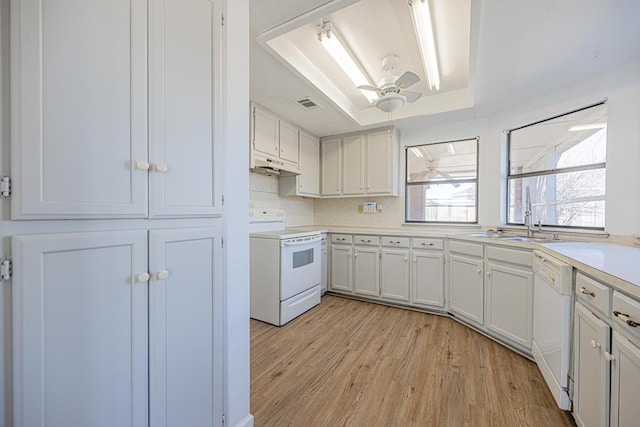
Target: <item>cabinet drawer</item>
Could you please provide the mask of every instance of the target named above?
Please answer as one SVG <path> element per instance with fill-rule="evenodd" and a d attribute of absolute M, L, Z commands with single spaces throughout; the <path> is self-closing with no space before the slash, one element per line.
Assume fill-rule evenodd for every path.
<path fill-rule="evenodd" d="M 379 238 L 378 236 L 356 235 L 355 237 L 354 244 L 359 245 L 379 246 Z"/>
<path fill-rule="evenodd" d="M 399 247 L 408 248 L 409 246 L 409 241 L 410 239 L 406 237 L 383 237 L 382 240 L 382 244 L 383 246 L 394 247 Z"/>
<path fill-rule="evenodd" d="M 343 244 L 351 244 L 353 236 L 352 235 L 344 234 L 332 234 L 331 237 L 331 241 L 332 243 Z"/>
<path fill-rule="evenodd" d="M 439 250 L 443 250 L 444 246 L 443 240 L 441 239 L 417 238 L 413 238 L 413 249 L 424 249 Z"/>
<path fill-rule="evenodd" d="M 601 314 L 611 319 L 611 301 L 612 289 L 609 287 L 597 281 L 578 272 L 576 276 L 576 293 L 577 299 L 587 304 L 592 308 L 596 310 Z"/>
<path fill-rule="evenodd" d="M 484 257 L 483 245 L 474 243 L 463 242 L 454 240 L 449 241 L 449 248 L 450 252 L 455 252 L 463 254 L 470 255 L 476 257 Z"/>
<path fill-rule="evenodd" d="M 501 262 L 523 265 L 523 266 L 532 267 L 533 259 L 533 255 L 532 251 L 516 250 L 502 247 L 492 246 L 486 246 L 487 258 L 490 259 Z"/>
<path fill-rule="evenodd" d="M 616 291 L 613 294 L 613 308 L 612 312 L 615 324 L 621 327 L 619 329 L 627 333 L 637 340 L 640 340 L 640 302 L 620 293 Z"/>

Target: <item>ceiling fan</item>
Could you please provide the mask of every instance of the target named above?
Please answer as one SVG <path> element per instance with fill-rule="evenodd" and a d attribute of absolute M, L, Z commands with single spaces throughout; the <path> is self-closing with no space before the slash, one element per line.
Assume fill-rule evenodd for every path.
<path fill-rule="evenodd" d="M 399 76 L 393 75 L 393 71 L 396 69 L 399 59 L 396 55 L 389 55 L 383 58 L 382 65 L 382 70 L 385 75 L 379 82 L 377 87 L 366 85 L 361 85 L 356 88 L 363 90 L 375 91 L 380 97 L 375 102 L 376 107 L 385 112 L 391 112 L 397 110 L 406 103 L 412 103 L 418 100 L 422 94 L 418 92 L 406 90 L 420 81 L 420 77 L 412 72 L 408 71 Z"/>

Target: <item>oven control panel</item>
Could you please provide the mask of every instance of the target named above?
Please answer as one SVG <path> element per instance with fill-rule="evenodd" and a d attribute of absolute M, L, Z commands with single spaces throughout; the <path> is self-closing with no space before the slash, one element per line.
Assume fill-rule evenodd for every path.
<path fill-rule="evenodd" d="M 266 208 L 268 209 L 254 208 L 249 208 L 249 222 L 260 222 L 281 221 L 285 221 L 285 211 L 281 209 L 274 209 Z"/>

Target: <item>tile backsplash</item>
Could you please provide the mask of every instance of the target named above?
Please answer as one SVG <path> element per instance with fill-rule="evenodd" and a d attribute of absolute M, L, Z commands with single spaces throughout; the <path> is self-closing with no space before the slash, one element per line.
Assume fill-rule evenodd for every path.
<path fill-rule="evenodd" d="M 279 195 L 279 181 L 278 177 L 274 175 L 270 176 L 259 173 L 250 172 L 250 208 L 273 208 L 284 209 L 286 214 L 285 226 L 289 227 L 296 226 L 305 226 L 314 224 L 314 200 L 309 198 L 282 196 Z"/>

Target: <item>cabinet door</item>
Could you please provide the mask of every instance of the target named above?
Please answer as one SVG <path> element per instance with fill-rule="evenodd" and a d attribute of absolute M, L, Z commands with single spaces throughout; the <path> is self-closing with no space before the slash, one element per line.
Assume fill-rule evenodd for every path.
<path fill-rule="evenodd" d="M 392 190 L 391 180 L 392 164 L 394 157 L 391 148 L 390 134 L 388 130 L 366 133 L 366 194 L 389 194 Z"/>
<path fill-rule="evenodd" d="M 321 196 L 332 196 L 341 194 L 341 183 L 342 179 L 341 168 L 341 164 L 342 160 L 341 155 L 341 138 L 331 138 L 321 140 Z"/>
<path fill-rule="evenodd" d="M 332 245 L 331 250 L 331 289 L 338 292 L 342 292 L 353 293 L 352 276 L 352 247 L 344 245 Z"/>
<path fill-rule="evenodd" d="M 37 0 L 11 1 L 12 61 L 12 118 L 11 147 L 14 199 L 12 205 L 12 219 L 67 218 L 147 217 L 147 211 L 147 35 L 147 2 L 143 0 L 68 0 L 63 3 Z"/>
<path fill-rule="evenodd" d="M 356 294 L 379 297 L 379 279 L 380 275 L 379 264 L 379 252 L 378 248 L 366 247 L 355 247 L 354 248 L 354 291 Z"/>
<path fill-rule="evenodd" d="M 222 344 L 221 233 L 219 228 L 191 229 L 151 231 L 149 238 L 150 246 L 149 259 L 151 278 L 149 289 L 149 328 L 150 426 L 213 426 L 221 424 L 223 397 Z"/>
<path fill-rule="evenodd" d="M 483 286 L 483 260 L 452 254 L 450 258 L 450 305 L 451 311 L 480 326 L 483 324 L 484 297 Z"/>
<path fill-rule="evenodd" d="M 502 265 L 490 262 L 486 263 L 485 300 L 485 326 L 491 331 L 498 334 L 531 352 L 532 338 L 533 300 L 533 273 L 531 269 L 527 270 Z"/>
<path fill-rule="evenodd" d="M 344 136 L 342 147 L 342 160 L 343 176 L 342 193 L 345 195 L 351 195 L 364 194 L 364 134 Z"/>
<path fill-rule="evenodd" d="M 12 239 L 14 263 L 13 295 L 14 379 L 14 426 L 148 426 L 148 312 L 147 235 L 146 230 L 52 235 L 17 236 Z"/>
<path fill-rule="evenodd" d="M 253 106 L 253 113 L 252 129 L 253 135 L 253 149 L 276 158 L 279 158 L 279 118 L 273 115 L 259 107 Z"/>
<path fill-rule="evenodd" d="M 435 253 L 415 251 L 412 253 L 413 259 L 411 277 L 411 304 L 433 306 L 440 308 L 444 307 L 444 255 L 441 253 Z"/>
<path fill-rule="evenodd" d="M 384 298 L 402 301 L 409 301 L 409 250 L 387 249 L 382 249 L 381 254 L 381 296 Z"/>
<path fill-rule="evenodd" d="M 612 347 L 613 361 L 611 365 L 611 427 L 620 427 L 637 425 L 640 418 L 640 406 L 638 403 L 638 397 L 640 394 L 640 348 L 637 347 L 619 333 L 615 331 L 613 332 Z"/>
<path fill-rule="evenodd" d="M 279 156 L 281 159 L 293 164 L 298 165 L 299 163 L 299 129 L 296 127 L 284 121 L 280 120 L 279 123 L 279 147 L 280 151 Z"/>
<path fill-rule="evenodd" d="M 220 76 L 221 14 L 220 1 L 184 0 L 151 0 L 150 4 L 149 79 L 149 150 L 150 217 L 193 216 L 211 216 L 220 213 L 221 201 L 219 168 L 221 164 L 221 81 Z"/>
<path fill-rule="evenodd" d="M 320 193 L 319 183 L 320 175 L 319 163 L 320 157 L 320 147 L 318 139 L 300 131 L 300 166 L 301 174 L 298 178 L 298 192 L 303 195 L 313 196 L 317 197 Z"/>
<path fill-rule="evenodd" d="M 578 425 L 582 427 L 596 427 L 608 425 L 609 416 L 609 391 L 610 377 L 609 364 L 604 358 L 604 354 L 609 351 L 610 329 L 608 325 L 593 315 L 590 311 L 580 304 L 576 304 L 574 318 L 574 378 L 573 415 Z"/>

